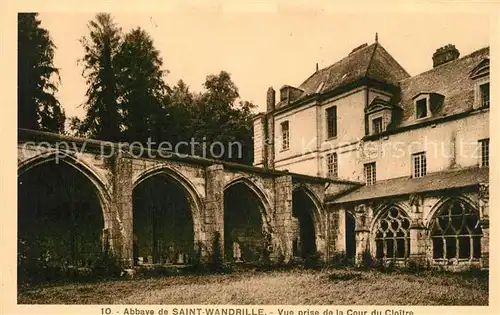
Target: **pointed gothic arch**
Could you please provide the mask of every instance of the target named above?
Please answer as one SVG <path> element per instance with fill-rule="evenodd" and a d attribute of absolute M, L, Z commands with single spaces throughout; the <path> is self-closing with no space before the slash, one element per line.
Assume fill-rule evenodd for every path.
<path fill-rule="evenodd" d="M 224 255 L 226 260 L 231 261 L 245 261 L 247 262 L 268 259 L 263 256 L 268 255 L 268 246 L 271 245 L 271 211 L 270 204 L 263 190 L 246 177 L 238 177 L 224 186 Z"/>
<path fill-rule="evenodd" d="M 194 185 L 183 175 L 170 167 L 163 165 L 156 165 L 133 177 L 133 247 L 134 265 L 145 264 L 187 264 L 193 262 L 202 249 L 197 246 L 202 240 L 203 211 L 201 199 Z"/>
<path fill-rule="evenodd" d="M 432 251 L 432 258 L 436 261 L 455 259 L 469 261 L 481 258 L 481 240 L 483 233 L 480 224 L 480 213 L 469 200 L 463 197 L 456 196 L 444 198 L 437 203 L 433 209 L 428 225 L 428 234 Z"/>
<path fill-rule="evenodd" d="M 375 258 L 383 260 L 396 260 L 407 259 L 410 254 L 410 229 L 411 221 L 407 211 L 405 211 L 399 204 L 395 203 L 394 204 L 384 205 L 378 208 L 378 211 L 372 222 L 370 237 L 371 238 L 370 247 L 372 255 L 374 254 Z"/>
<path fill-rule="evenodd" d="M 99 257 L 104 249 L 114 249 L 113 243 L 118 240 L 113 238 L 113 228 L 117 228 L 110 213 L 111 198 L 105 185 L 102 180 L 92 168 L 72 154 L 61 152 L 52 152 L 47 154 L 40 154 L 18 163 L 18 238 L 21 244 L 18 248 L 22 256 L 29 260 L 42 258 L 54 265 L 64 266 L 91 267 Z"/>

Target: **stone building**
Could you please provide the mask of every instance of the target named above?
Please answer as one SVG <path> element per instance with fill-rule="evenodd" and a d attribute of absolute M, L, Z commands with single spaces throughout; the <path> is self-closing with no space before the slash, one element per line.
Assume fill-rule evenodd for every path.
<path fill-rule="evenodd" d="M 365 183 L 342 193 L 325 185 L 323 225 L 331 236 L 326 247 L 330 258 L 335 253 L 344 253 L 360 262 L 364 253 L 369 253 L 372 257 L 401 264 L 411 260 L 457 269 L 467 266 L 488 267 L 489 244 L 489 48 L 483 48 L 460 58 L 459 50 L 453 45 L 447 45 L 436 50 L 432 57 L 433 69 L 412 77 L 377 41 L 370 45 L 365 44 L 356 48 L 345 58 L 323 69 L 318 69 L 298 87 L 286 85 L 280 88 L 278 100 L 272 87 L 267 91 L 267 111 L 254 116 L 254 146 L 255 166 L 310 175 Z M 296 232 L 295 241 L 300 243 L 303 236 Z"/>

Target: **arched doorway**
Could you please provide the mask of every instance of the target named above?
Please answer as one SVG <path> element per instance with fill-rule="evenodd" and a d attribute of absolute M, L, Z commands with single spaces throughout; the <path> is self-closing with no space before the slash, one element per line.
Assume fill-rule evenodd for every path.
<path fill-rule="evenodd" d="M 252 184 L 248 184 L 245 182 L 240 181 L 228 186 L 224 191 L 224 257 L 226 261 L 235 262 L 255 262 L 262 259 L 266 259 L 268 242 L 270 241 L 263 231 L 262 215 L 265 211 L 264 206 L 262 201 L 255 191 L 250 188 Z"/>
<path fill-rule="evenodd" d="M 346 253 L 346 257 L 351 260 L 355 258 L 356 252 L 356 243 L 355 222 L 355 218 L 353 214 L 347 211 L 346 210 L 345 223 L 345 237 L 346 245 L 345 243 Z"/>
<path fill-rule="evenodd" d="M 295 257 L 306 258 L 316 255 L 317 251 L 316 240 L 316 236 L 317 232 L 315 228 L 314 219 L 314 213 L 317 209 L 316 206 L 310 196 L 302 189 L 298 189 L 293 192 L 292 201 L 292 215 L 297 221 L 296 229 L 293 240 L 293 254 Z"/>
<path fill-rule="evenodd" d="M 160 172 L 140 181 L 135 187 L 133 191 L 133 247 L 134 265 L 169 264 L 190 264 L 195 258 L 194 224 L 192 210 L 193 205 L 188 193 L 177 180 L 166 173 Z"/>
<path fill-rule="evenodd" d="M 64 159 L 47 159 L 38 163 L 20 168 L 18 176 L 18 237 L 19 273 L 23 272 L 25 265 L 30 268 L 73 267 L 77 268 L 86 267 L 92 267 L 103 251 L 101 236 L 104 225 L 104 220 L 101 199 L 96 186 L 84 175 L 84 171 Z"/>

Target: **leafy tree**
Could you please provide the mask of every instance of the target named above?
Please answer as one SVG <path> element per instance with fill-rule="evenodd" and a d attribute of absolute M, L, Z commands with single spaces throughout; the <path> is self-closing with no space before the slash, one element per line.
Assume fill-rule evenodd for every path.
<path fill-rule="evenodd" d="M 189 141 L 195 135 L 196 127 L 192 122 L 195 108 L 198 105 L 199 97 L 200 96 L 190 91 L 188 86 L 180 79 L 177 84 L 173 87 L 171 92 L 166 99 L 166 112 L 167 110 L 166 118 L 167 122 L 162 131 L 165 139 L 174 143 L 182 141 Z M 187 151 L 180 153 L 189 153 Z"/>
<path fill-rule="evenodd" d="M 169 141 L 174 145 L 181 141 L 190 142 L 193 137 L 199 144 L 196 152 L 191 152 L 191 146 L 179 146 L 186 151 L 181 153 L 202 154 L 207 157 L 218 158 L 243 163 L 252 163 L 252 131 L 251 110 L 255 107 L 252 103 L 240 100 L 238 89 L 227 72 L 222 71 L 217 75 L 209 75 L 204 83 L 205 91 L 199 94 L 191 92 L 186 84 L 181 80 L 171 90 L 163 79 L 166 71 L 162 69 L 163 62 L 154 46 L 151 37 L 141 28 L 134 29 L 121 38 L 120 29 L 113 23 L 109 14 L 98 14 L 95 21 L 89 23 L 90 37 L 81 39 L 86 53 L 83 59 L 84 71 L 88 86 L 86 107 L 88 115 L 82 120 L 73 117 L 70 124 L 78 136 L 89 136 L 109 140 L 125 139 L 129 141 L 146 142 L 150 136 L 155 142 Z M 210 145 L 216 142 L 222 143 L 224 151 L 220 152 L 221 146 L 216 146 L 214 151 L 210 151 Z"/>
<path fill-rule="evenodd" d="M 193 115 L 192 126 L 196 130 L 195 135 L 197 140 L 206 139 L 207 147 L 216 142 L 222 143 L 225 152 L 220 152 L 218 146 L 214 146 L 214 150 L 209 152 L 215 158 L 219 157 L 225 160 L 242 163 L 251 164 L 253 159 L 252 152 L 253 148 L 251 110 L 256 106 L 250 102 L 240 100 L 238 89 L 232 80 L 229 73 L 222 71 L 217 75 L 211 75 L 207 76 L 204 86 L 206 90 L 201 96 Z"/>
<path fill-rule="evenodd" d="M 79 123 L 76 119 L 72 121 L 77 128 L 79 134 L 100 139 L 115 141 L 119 139 L 120 135 L 120 115 L 118 109 L 117 99 L 119 90 L 117 79 L 117 74 L 115 58 L 120 47 L 121 37 L 121 29 L 116 26 L 110 14 L 104 13 L 99 13 L 88 25 L 90 34 L 81 38 L 80 42 L 84 48 L 85 54 L 83 58 L 79 60 L 84 69 L 82 73 L 85 77 L 88 88 L 86 94 L 87 99 L 83 106 L 87 110 L 85 118 Z"/>
<path fill-rule="evenodd" d="M 146 142 L 150 136 L 157 141 L 161 140 L 163 126 L 167 123 L 166 119 L 167 115 L 164 104 L 165 98 L 168 88 L 163 79 L 165 71 L 161 69 L 163 64 L 159 51 L 155 49 L 152 38 L 142 29 L 136 28 L 126 34 L 116 56 L 117 79 L 120 86 L 120 107 L 123 116 L 122 123 L 125 138 L 129 141 L 137 141 Z"/>
<path fill-rule="evenodd" d="M 48 31 L 40 26 L 41 22 L 37 18 L 38 13 L 18 13 L 18 124 L 19 128 L 37 129 L 54 132 L 63 133 L 64 131 L 65 114 L 60 103 L 54 95 L 57 90 L 57 85 L 60 81 L 59 72 L 53 63 L 55 45 L 51 39 Z M 52 80 L 56 78 L 55 82 Z"/>

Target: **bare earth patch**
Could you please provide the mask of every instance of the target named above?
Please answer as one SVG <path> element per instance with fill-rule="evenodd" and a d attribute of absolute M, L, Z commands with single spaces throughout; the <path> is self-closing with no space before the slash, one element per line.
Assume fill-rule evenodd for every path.
<path fill-rule="evenodd" d="M 393 273 L 388 274 L 374 271 L 336 270 L 320 271 L 299 270 L 283 272 L 242 272 L 225 275 L 210 275 L 198 276 L 190 275 L 143 279 L 109 281 L 98 283 L 86 283 L 55 285 L 44 285 L 21 288 L 18 293 L 18 304 L 280 304 L 349 305 L 353 304 L 390 305 L 488 305 L 488 279 L 484 278 L 466 277 L 460 274 L 438 273 L 427 273 L 415 274 Z"/>

